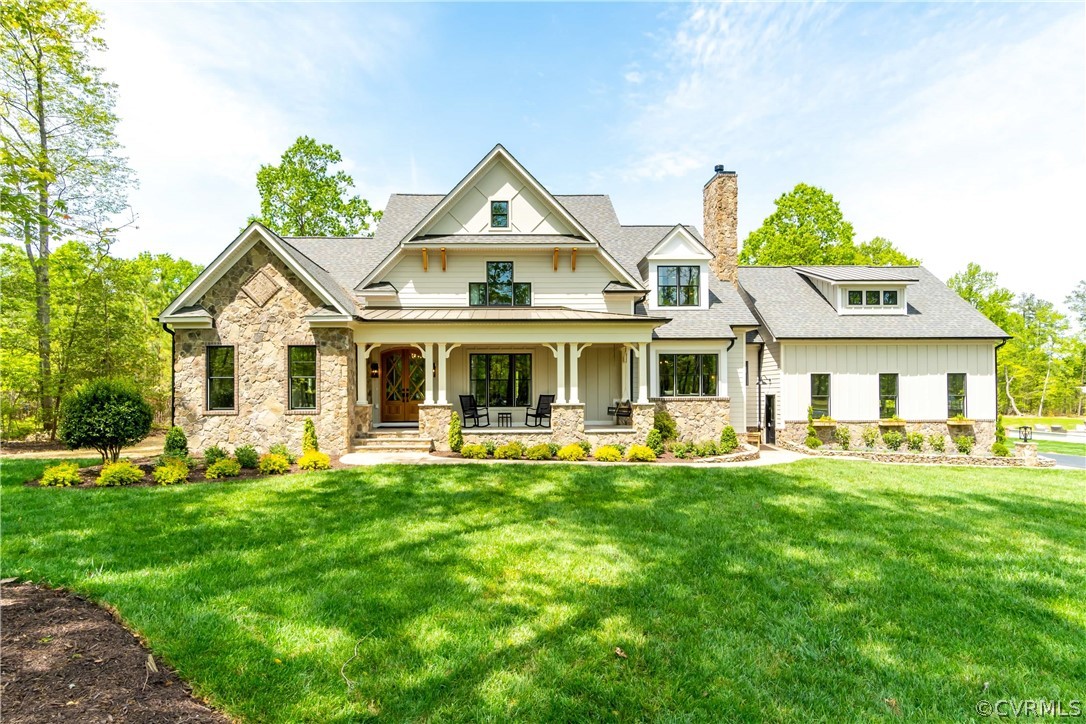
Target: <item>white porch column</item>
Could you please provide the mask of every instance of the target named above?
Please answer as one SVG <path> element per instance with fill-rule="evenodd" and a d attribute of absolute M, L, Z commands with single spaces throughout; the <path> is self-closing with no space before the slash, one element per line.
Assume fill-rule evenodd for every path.
<path fill-rule="evenodd" d="M 373 350 L 380 346 L 379 344 L 370 344 L 356 343 L 357 371 L 357 405 L 364 405 L 369 404 L 368 398 L 368 394 L 371 382 L 370 381 L 368 360 Z"/>
<path fill-rule="evenodd" d="M 434 404 L 433 365 L 433 353 L 434 343 L 425 343 L 423 351 L 425 375 L 425 404 Z"/>
<path fill-rule="evenodd" d="M 570 343 L 570 385 L 569 404 L 579 404 L 579 358 L 581 354 L 592 343 L 579 344 L 581 343 Z"/>
<path fill-rule="evenodd" d="M 648 365 L 648 347 L 647 343 L 641 342 L 638 346 L 636 353 L 638 357 L 638 404 L 646 404 L 649 402 Z"/>
<path fill-rule="evenodd" d="M 556 343 L 553 351 L 556 357 L 557 363 L 557 379 L 556 404 L 566 404 L 566 384 L 565 361 L 565 353 L 566 343 Z"/>
<path fill-rule="evenodd" d="M 631 399 L 631 387 L 629 359 L 630 355 L 630 351 L 628 345 L 621 345 L 620 349 L 621 355 L 621 400 L 625 401 Z"/>
<path fill-rule="evenodd" d="M 447 404 L 447 394 L 446 361 L 447 357 L 446 348 L 446 343 L 438 343 L 437 346 L 437 373 L 438 377 L 437 384 L 437 404 L 443 405 Z"/>

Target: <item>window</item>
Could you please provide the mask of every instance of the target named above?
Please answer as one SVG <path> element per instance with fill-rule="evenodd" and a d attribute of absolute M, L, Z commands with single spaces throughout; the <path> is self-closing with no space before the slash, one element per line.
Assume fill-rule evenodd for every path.
<path fill-rule="evenodd" d="M 531 284 L 526 282 L 513 282 L 513 262 L 487 262 L 487 282 L 469 282 L 469 305 L 474 306 L 531 306 Z"/>
<path fill-rule="evenodd" d="M 879 413 L 880 419 L 887 419 L 897 416 L 898 410 L 898 374 L 879 374 Z"/>
<path fill-rule="evenodd" d="M 714 354 L 659 354 L 658 359 L 659 393 L 661 397 L 678 396 L 717 396 L 717 382 L 718 356 Z"/>
<path fill-rule="evenodd" d="M 876 306 L 880 304 L 880 292 L 876 290 L 867 290 L 865 293 L 865 300 L 867 306 Z"/>
<path fill-rule="evenodd" d="M 699 266 L 658 266 L 658 306 L 696 306 L 700 304 L 699 298 L 700 270 Z"/>
<path fill-rule="evenodd" d="M 873 290 L 849 289 L 847 292 L 847 306 L 886 306 L 895 307 L 899 305 L 900 294 L 899 290 Z"/>
<path fill-rule="evenodd" d="M 855 306 L 862 306 L 863 296 L 861 290 L 848 290 L 848 304 Z"/>
<path fill-rule="evenodd" d="M 500 228 L 502 229 L 509 228 L 509 201 L 490 201 L 490 209 L 491 219 L 490 224 L 491 228 Z"/>
<path fill-rule="evenodd" d="M 207 410 L 235 410 L 235 348 L 231 346 L 207 346 L 206 351 L 206 366 Z"/>
<path fill-rule="evenodd" d="M 532 355 L 526 354 L 471 354 L 469 362 L 471 391 L 479 405 L 498 407 L 527 406 L 531 404 L 531 381 Z"/>
<path fill-rule="evenodd" d="M 966 373 L 948 373 L 947 378 L 948 412 L 948 417 L 953 417 L 959 415 L 963 417 L 967 415 L 966 396 Z"/>
<path fill-rule="evenodd" d="M 882 304 L 888 306 L 897 306 L 898 302 L 898 291 L 894 290 L 883 291 L 883 297 Z"/>
<path fill-rule="evenodd" d="M 816 373 L 811 375 L 811 401 L 812 415 L 815 419 L 822 417 L 830 417 L 830 375 L 825 373 Z"/>
<path fill-rule="evenodd" d="M 289 346 L 288 351 L 289 407 L 293 410 L 316 410 L 316 384 L 317 354 L 315 346 Z"/>

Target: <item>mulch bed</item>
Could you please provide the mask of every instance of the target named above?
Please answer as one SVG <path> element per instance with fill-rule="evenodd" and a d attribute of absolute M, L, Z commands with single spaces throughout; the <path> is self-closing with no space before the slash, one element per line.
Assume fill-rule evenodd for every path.
<path fill-rule="evenodd" d="M 146 648 L 107 611 L 71 593 L 26 583 L 0 587 L 0 614 L 4 620 L 0 637 L 3 655 L 0 665 L 0 685 L 4 722 L 231 722 L 228 717 L 194 698 L 189 687 L 165 663 L 153 658 Z"/>

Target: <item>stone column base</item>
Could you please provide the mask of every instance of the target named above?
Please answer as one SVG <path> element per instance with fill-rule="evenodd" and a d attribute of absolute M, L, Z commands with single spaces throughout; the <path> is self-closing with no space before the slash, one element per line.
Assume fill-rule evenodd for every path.
<path fill-rule="evenodd" d="M 552 407 L 551 430 L 552 439 L 562 444 L 574 442 L 585 438 L 584 431 L 584 404 L 561 404 L 554 403 Z"/>
<path fill-rule="evenodd" d="M 452 404 L 419 404 L 419 434 L 424 440 L 429 439 L 433 441 L 435 449 L 439 451 L 449 451 L 448 431 L 452 413 Z"/>
<path fill-rule="evenodd" d="M 1033 466 L 1038 465 L 1039 459 L 1037 455 L 1038 443 L 1030 442 L 1015 442 L 1014 456 L 1023 459 L 1025 465 Z"/>
<path fill-rule="evenodd" d="M 354 425 L 353 436 L 361 436 L 369 433 L 372 429 L 373 406 L 371 404 L 359 405 L 354 405 Z"/>

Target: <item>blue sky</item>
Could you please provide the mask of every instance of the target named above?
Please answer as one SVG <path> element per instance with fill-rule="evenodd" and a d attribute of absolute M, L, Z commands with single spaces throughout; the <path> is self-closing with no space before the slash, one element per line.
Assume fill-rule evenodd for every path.
<path fill-rule="evenodd" d="M 1000 272 L 1003 284 L 1060 302 L 1084 272 L 1082 209 L 1086 198 L 1086 11 L 1083 4 L 760 4 L 406 4 L 105 3 L 108 76 L 119 84 L 120 135 L 142 184 L 130 199 L 140 223 L 121 237 L 120 253 L 160 249 L 207 264 L 258 207 L 254 174 L 261 163 L 274 162 L 298 135 L 306 134 L 339 147 L 362 195 L 381 208 L 391 192 L 447 192 L 496 142 L 500 141 L 554 193 L 609 193 L 624 223 L 701 223 L 701 188 L 717 162 L 740 174 L 740 239 L 772 211 L 774 198 L 803 181 L 833 192 L 862 240 L 884 235 L 945 279 L 972 259 Z"/>

